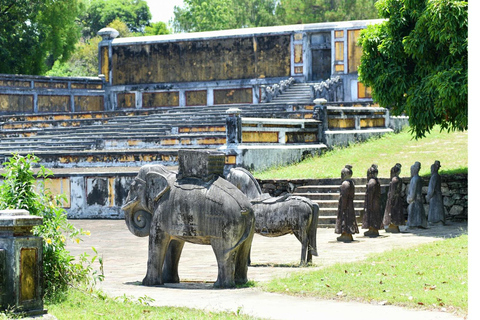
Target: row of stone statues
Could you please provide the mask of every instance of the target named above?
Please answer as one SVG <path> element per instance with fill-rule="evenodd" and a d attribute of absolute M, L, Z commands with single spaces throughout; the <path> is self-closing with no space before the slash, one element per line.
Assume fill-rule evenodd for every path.
<path fill-rule="evenodd" d="M 378 166 L 374 163 L 367 171 L 367 180 L 362 228 L 369 230 L 364 233 L 365 236 L 374 237 L 379 235 L 379 230 L 385 228 L 386 232 L 396 233 L 400 232 L 399 225 L 405 225 L 405 214 L 404 199 L 402 195 L 402 181 L 399 176 L 402 165 L 398 163 L 390 169 L 390 182 L 385 209 L 382 213 L 381 187 L 377 177 L 378 173 Z M 445 213 L 441 189 L 441 179 L 438 171 L 441 166 L 438 160 L 431 167 L 431 176 L 426 197 L 426 201 L 430 204 L 427 217 L 423 204 L 423 197 L 422 192 L 423 182 L 419 175 L 421 166 L 420 162 L 415 162 L 411 167 L 411 179 L 406 199 L 408 204 L 408 216 L 406 225 L 410 228 L 427 228 L 428 223 L 433 224 L 440 223 L 445 224 Z M 353 234 L 359 233 L 356 218 L 354 204 L 355 186 L 352 177 L 353 173 L 351 165 L 346 165 L 341 172 L 342 183 L 340 187 L 340 195 L 336 222 L 335 233 L 340 234 L 336 241 L 353 241 Z"/>

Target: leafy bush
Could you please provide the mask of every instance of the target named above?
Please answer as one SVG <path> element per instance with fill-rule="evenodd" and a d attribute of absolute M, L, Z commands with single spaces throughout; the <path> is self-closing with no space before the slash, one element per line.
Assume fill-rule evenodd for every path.
<path fill-rule="evenodd" d="M 38 164 L 38 158 L 32 154 L 25 157 L 14 154 L 4 165 L 5 172 L 1 175 L 5 178 L 0 188 L 0 209 L 26 209 L 30 214 L 43 217 L 43 225 L 35 227 L 33 231 L 35 235 L 43 238 L 43 257 L 45 281 L 45 298 L 51 301 L 62 297 L 70 285 L 77 283 L 88 283 L 95 279 L 92 264 L 96 258 L 90 259 L 87 254 L 83 254 L 77 262 L 66 248 L 66 242 L 67 238 L 78 243 L 83 235 L 88 235 L 88 232 L 76 228 L 68 222 L 65 210 L 61 207 L 62 201 L 66 201 L 65 195 L 55 196 L 44 185 L 52 175 L 51 171 L 40 166 L 38 173 L 34 174 L 33 167 Z"/>

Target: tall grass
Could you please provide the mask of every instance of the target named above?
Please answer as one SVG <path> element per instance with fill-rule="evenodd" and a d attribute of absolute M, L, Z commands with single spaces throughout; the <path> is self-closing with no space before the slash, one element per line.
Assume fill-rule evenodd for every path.
<path fill-rule="evenodd" d="M 320 178 L 339 178 L 342 169 L 347 163 L 353 166 L 354 177 L 366 177 L 367 170 L 374 162 L 379 168 L 379 177 L 390 178 L 390 168 L 397 163 L 402 164 L 402 172 L 400 176 L 410 176 L 410 166 L 416 161 L 421 162 L 422 166 L 420 176 L 430 175 L 430 166 L 438 159 L 441 163 L 440 174 L 455 173 L 468 173 L 468 131 L 462 132 L 441 132 L 438 126 L 426 137 L 418 140 L 413 140 L 408 128 L 397 134 L 387 134 L 379 138 L 373 138 L 365 142 L 354 144 L 344 148 L 335 148 L 320 156 L 309 158 L 299 163 L 290 166 L 274 168 L 261 172 L 254 172 L 255 177 L 261 179 L 297 179 Z"/>

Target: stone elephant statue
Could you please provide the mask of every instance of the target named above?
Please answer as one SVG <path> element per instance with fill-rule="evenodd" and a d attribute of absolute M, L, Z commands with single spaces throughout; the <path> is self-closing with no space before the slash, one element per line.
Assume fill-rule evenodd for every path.
<path fill-rule="evenodd" d="M 316 238 L 319 210 L 318 204 L 314 203 L 308 198 L 297 196 L 287 195 L 275 198 L 266 193 L 262 193 L 260 186 L 256 180 L 250 172 L 242 168 L 234 168 L 229 171 L 227 180 L 240 189 L 251 201 L 255 215 L 255 232 L 263 236 L 271 237 L 275 237 L 293 233 L 300 242 L 302 246 L 301 251 L 300 265 L 304 265 L 312 261 L 312 255 L 318 256 L 317 249 Z"/>
<path fill-rule="evenodd" d="M 216 256 L 218 267 L 218 275 L 214 287 L 227 288 L 247 282 L 248 257 L 254 233 L 254 214 L 248 198 L 239 190 L 223 178 L 216 176 L 207 181 L 192 177 L 178 179 L 177 173 L 161 165 L 147 165 L 142 167 L 130 187 L 126 203 L 122 208 L 125 213 L 125 221 L 130 231 L 137 236 L 149 236 L 147 272 L 141 284 L 151 286 L 179 282 L 178 264 L 185 241 L 197 244 L 211 245 Z"/>

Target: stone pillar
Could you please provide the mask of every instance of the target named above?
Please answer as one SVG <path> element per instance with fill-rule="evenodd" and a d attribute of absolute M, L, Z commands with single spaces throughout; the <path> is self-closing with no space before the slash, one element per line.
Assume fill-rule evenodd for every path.
<path fill-rule="evenodd" d="M 242 142 L 242 129 L 241 110 L 237 108 L 231 108 L 226 111 L 227 115 L 226 122 L 226 131 L 227 149 L 231 145 L 237 145 Z"/>
<path fill-rule="evenodd" d="M 315 107 L 314 108 L 314 118 L 321 122 L 318 135 L 319 135 L 319 141 L 323 143 L 326 143 L 325 135 L 325 131 L 328 130 L 328 121 L 327 108 L 325 105 L 327 102 L 327 100 L 323 98 L 319 98 L 314 100 Z"/>
<path fill-rule="evenodd" d="M 44 309 L 43 300 L 44 287 L 43 286 L 43 246 L 41 237 L 33 236 L 32 227 L 42 224 L 43 218 L 31 215 L 25 210 L 1 210 L 0 215 L 0 305 L 2 311 L 13 308 L 15 312 L 19 312 L 24 313 L 29 316 L 40 315 L 46 313 Z"/>
<path fill-rule="evenodd" d="M 98 55 L 99 65 L 99 75 L 103 75 L 105 95 L 104 99 L 105 111 L 117 109 L 116 100 L 114 97 L 114 93 L 111 92 L 112 78 L 112 41 L 119 35 L 118 31 L 112 28 L 103 28 L 96 33 L 103 38 L 99 45 Z"/>

